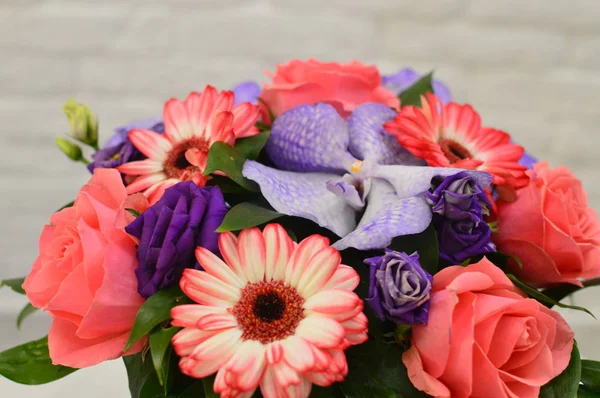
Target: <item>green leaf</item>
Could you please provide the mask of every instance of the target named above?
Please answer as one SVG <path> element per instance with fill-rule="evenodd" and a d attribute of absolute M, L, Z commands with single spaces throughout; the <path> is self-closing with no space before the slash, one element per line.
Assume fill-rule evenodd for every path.
<path fill-rule="evenodd" d="M 433 92 L 432 79 L 433 71 L 423 76 L 412 85 L 405 90 L 400 93 L 398 97 L 400 101 L 401 107 L 409 105 L 416 106 L 421 106 L 421 96 L 426 94 L 428 92 Z"/>
<path fill-rule="evenodd" d="M 246 160 L 238 151 L 227 144 L 222 142 L 215 142 L 210 148 L 206 165 L 204 175 L 208 175 L 218 171 L 224 172 L 228 177 L 239 185 L 250 191 L 258 192 L 259 190 L 257 185 L 253 182 L 245 178 L 242 174 L 242 169 Z"/>
<path fill-rule="evenodd" d="M 164 397 L 164 393 L 162 388 L 159 383 L 150 358 L 144 356 L 142 352 L 132 355 L 123 357 L 123 360 L 127 369 L 131 398 L 153 398 Z"/>
<path fill-rule="evenodd" d="M 38 385 L 48 383 L 60 379 L 77 370 L 59 365 L 53 365 L 48 352 L 47 336 L 44 338 L 21 345 L 0 353 L 0 375 L 20 384 L 33 385 Z"/>
<path fill-rule="evenodd" d="M 274 219 L 284 216 L 285 215 L 272 210 L 264 208 L 249 202 L 243 202 L 233 207 L 227 212 L 223 221 L 216 231 L 217 232 L 235 231 L 263 224 Z"/>
<path fill-rule="evenodd" d="M 245 158 L 251 160 L 256 160 L 258 157 L 261 151 L 265 146 L 270 135 L 270 131 L 266 130 L 254 136 L 240 139 L 235 142 L 234 149 L 236 150 Z"/>
<path fill-rule="evenodd" d="M 219 398 L 219 394 L 215 393 L 213 389 L 214 382 L 215 378 L 214 374 L 213 376 L 209 376 L 202 379 L 202 381 L 204 388 L 204 396 L 207 398 Z"/>
<path fill-rule="evenodd" d="M 137 210 L 132 208 L 126 208 L 125 210 L 135 217 L 139 217 L 141 213 Z"/>
<path fill-rule="evenodd" d="M 581 376 L 581 361 L 577 344 L 575 341 L 571 355 L 571 359 L 568 366 L 563 372 L 541 388 L 539 398 L 576 398 Z"/>
<path fill-rule="evenodd" d="M 585 390 L 589 392 L 595 392 L 600 394 L 600 362 L 591 360 L 581 360 L 581 382 Z"/>
<path fill-rule="evenodd" d="M 15 292 L 21 294 L 26 294 L 23 288 L 22 287 L 25 278 L 15 278 L 13 279 L 9 279 L 0 281 L 0 289 L 2 286 L 6 286 L 10 288 Z"/>
<path fill-rule="evenodd" d="M 26 318 L 37 311 L 38 309 L 34 307 L 29 302 L 20 312 L 17 319 L 17 328 L 20 330 L 23 322 Z"/>
<path fill-rule="evenodd" d="M 507 274 L 510 280 L 518 287 L 530 296 L 548 307 L 551 307 L 555 305 L 561 308 L 565 308 L 577 310 L 585 312 L 592 316 L 596 320 L 594 314 L 584 307 L 567 305 L 556 301 L 534 288 L 522 282 L 515 276 L 511 274 Z"/>
<path fill-rule="evenodd" d="M 412 254 L 416 251 L 419 255 L 419 260 L 422 267 L 432 275 L 437 272 L 439 265 L 439 249 L 436 231 L 431 223 L 426 230 L 418 234 L 405 235 L 394 238 L 389 248 L 393 250 L 405 252 L 408 254 Z"/>
<path fill-rule="evenodd" d="M 159 328 L 151 332 L 149 339 L 149 343 L 151 356 L 154 367 L 157 374 L 160 385 L 165 386 L 168 375 L 170 356 L 172 348 L 171 344 L 171 339 L 180 328 L 174 327 L 170 327 L 168 328 Z"/>
<path fill-rule="evenodd" d="M 57 210 L 57 212 L 62 210 L 66 208 L 72 207 L 74 205 L 74 201 L 72 201 L 68 203 L 63 206 Z"/>
<path fill-rule="evenodd" d="M 579 398 L 600 398 L 600 391 L 591 391 L 587 390 L 584 386 L 580 386 L 576 397 Z"/>
<path fill-rule="evenodd" d="M 189 385 L 181 394 L 176 396 L 178 398 L 203 398 L 207 397 L 205 394 L 205 390 L 203 380 L 197 380 Z M 211 395 L 214 396 L 219 396 L 217 395 Z"/>
<path fill-rule="evenodd" d="M 124 351 L 126 351 L 144 336 L 151 332 L 153 328 L 170 319 L 170 311 L 174 306 L 182 304 L 186 298 L 179 286 L 174 286 L 160 291 L 148 298 L 140 308 L 137 313 L 132 330 Z"/>

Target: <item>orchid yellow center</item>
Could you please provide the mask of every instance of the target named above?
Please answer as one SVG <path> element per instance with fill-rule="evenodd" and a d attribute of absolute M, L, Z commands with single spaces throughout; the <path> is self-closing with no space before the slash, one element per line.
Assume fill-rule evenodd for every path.
<path fill-rule="evenodd" d="M 351 171 L 354 172 L 359 172 L 362 167 L 364 163 L 364 161 L 358 160 L 354 162 L 353 162 L 351 166 Z"/>

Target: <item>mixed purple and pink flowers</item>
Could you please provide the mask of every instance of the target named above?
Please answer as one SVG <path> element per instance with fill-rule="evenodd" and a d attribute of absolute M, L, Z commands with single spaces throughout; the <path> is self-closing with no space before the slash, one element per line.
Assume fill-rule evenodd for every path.
<path fill-rule="evenodd" d="M 50 382 L 81 368 L 122 357 L 127 368 L 132 398 L 209 396 L 282 398 L 329 397 L 502 397 L 575 396 L 598 393 L 596 384 L 585 376 L 572 329 L 551 307 L 572 291 L 597 284 L 600 273 L 600 224 L 587 203 L 581 184 L 566 168 L 550 169 L 545 162 L 538 163 L 504 131 L 484 126 L 478 113 L 470 106 L 453 102 L 447 85 L 407 68 L 382 78 L 377 68 L 355 61 L 345 64 L 307 60 L 279 65 L 267 84 L 245 82 L 227 92 L 211 87 L 165 103 L 163 116 L 121 126 L 101 148 L 98 144 L 98 120 L 87 106 L 70 101 L 65 108 L 71 127 L 71 140 L 59 138 L 59 147 L 74 161 L 86 163 L 92 176 L 73 202 L 52 215 L 40 238 L 39 254 L 28 277 L 2 282 L 27 296 L 30 302 L 18 322 L 39 307 L 54 320 L 47 337 L 0 353 L 0 374 L 25 385 Z"/>

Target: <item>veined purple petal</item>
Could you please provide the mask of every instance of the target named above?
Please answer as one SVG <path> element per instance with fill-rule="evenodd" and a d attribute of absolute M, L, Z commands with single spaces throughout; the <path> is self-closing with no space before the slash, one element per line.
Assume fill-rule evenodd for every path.
<path fill-rule="evenodd" d="M 394 189 L 388 182 L 375 178 L 372 182 L 366 210 L 359 224 L 356 229 L 332 246 L 337 249 L 341 250 L 351 247 L 361 250 L 369 250 L 387 247 L 395 236 L 419 233 L 426 229 L 432 218 L 432 212 L 424 197 L 420 196 L 405 198 L 399 198 L 396 194 Z"/>
<path fill-rule="evenodd" d="M 249 102 L 253 104 L 257 104 L 257 100 L 261 92 L 261 88 L 259 84 L 253 81 L 247 81 L 239 84 L 235 86 L 232 90 L 234 94 L 234 106 L 244 102 Z"/>
<path fill-rule="evenodd" d="M 416 82 L 422 75 L 411 68 L 404 68 L 393 74 L 382 77 L 382 85 L 389 90 L 396 94 L 400 94 Z M 448 88 L 442 83 L 440 81 L 434 80 L 432 83 L 434 94 L 444 103 L 452 102 L 452 97 Z"/>
<path fill-rule="evenodd" d="M 366 198 L 370 189 L 371 179 L 361 180 L 350 174 L 345 174 L 342 178 L 335 180 L 331 180 L 327 182 L 327 189 L 338 196 L 343 197 L 355 210 L 360 211 L 364 207 Z"/>
<path fill-rule="evenodd" d="M 394 188 L 399 198 L 405 198 L 414 196 L 422 193 L 430 189 L 432 178 L 439 176 L 444 177 L 463 172 L 473 177 L 478 184 L 484 189 L 490 185 L 492 178 L 490 174 L 478 171 L 452 168 L 427 167 L 395 165 L 383 165 L 374 167 L 371 172 L 371 176 L 380 178 L 389 182 Z"/>
<path fill-rule="evenodd" d="M 349 147 L 352 154 L 362 160 L 367 159 L 379 164 L 426 165 L 424 161 L 415 157 L 408 151 L 400 146 L 396 138 L 383 129 L 383 124 L 393 119 L 397 113 L 393 110 L 384 105 L 375 103 L 369 103 L 358 106 L 349 118 L 347 122 L 349 134 Z"/>
<path fill-rule="evenodd" d="M 349 137 L 346 123 L 332 106 L 325 104 L 304 105 L 293 108 L 279 116 L 273 124 L 270 137 L 266 146 L 266 150 L 270 158 L 279 169 L 291 171 L 306 172 L 329 172 L 342 175 L 356 159 L 348 151 Z"/>
<path fill-rule="evenodd" d="M 275 210 L 286 215 L 302 217 L 311 220 L 335 233 L 339 236 L 344 236 L 351 232 L 356 226 L 354 209 L 348 204 L 344 198 L 336 195 L 327 189 L 327 182 L 339 176 L 325 173 L 300 173 L 277 170 L 263 165 L 254 161 L 246 161 L 243 170 L 243 175 L 259 184 L 264 197 Z"/>

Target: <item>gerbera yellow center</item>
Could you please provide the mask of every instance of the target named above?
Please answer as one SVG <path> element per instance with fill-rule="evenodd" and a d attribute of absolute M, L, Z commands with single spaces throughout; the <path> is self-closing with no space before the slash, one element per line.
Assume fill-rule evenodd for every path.
<path fill-rule="evenodd" d="M 246 340 L 257 340 L 264 344 L 283 339 L 294 334 L 299 322 L 304 318 L 303 299 L 296 289 L 285 284 L 281 281 L 266 282 L 262 281 L 255 283 L 248 283 L 241 292 L 241 298 L 230 311 L 236 318 L 240 327 L 243 331 L 242 338 Z"/>
<path fill-rule="evenodd" d="M 442 139 L 439 143 L 441 149 L 444 154 L 451 164 L 455 163 L 461 160 L 469 159 L 473 156 L 468 149 L 461 144 L 454 140 L 450 139 Z"/>
<path fill-rule="evenodd" d="M 163 165 L 164 171 L 168 178 L 172 178 L 181 179 L 201 170 L 195 165 L 191 164 L 186 157 L 186 152 L 190 149 L 198 149 L 206 157 L 209 149 L 208 144 L 205 140 L 198 137 L 194 137 L 180 143 L 173 147 L 169 153 L 166 160 Z"/>

